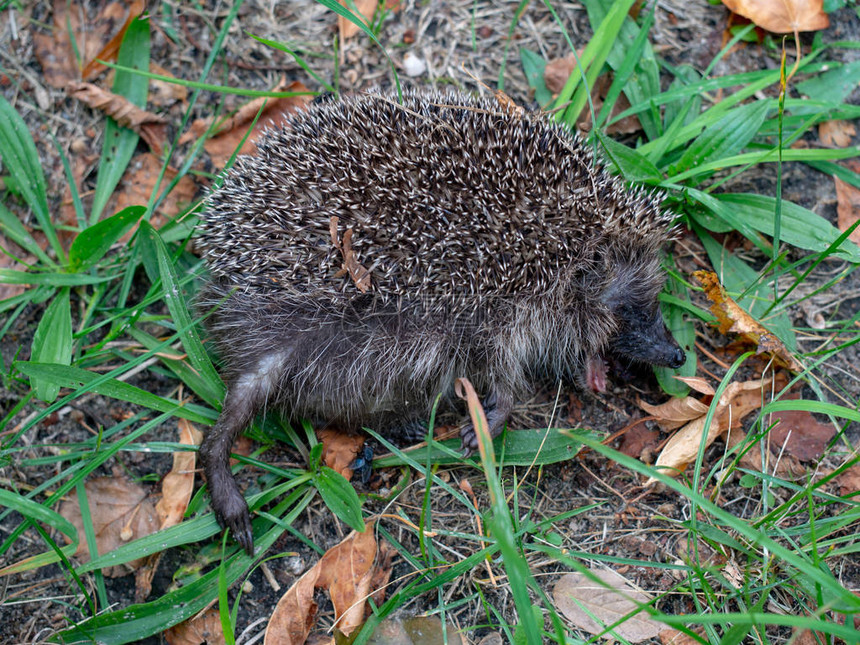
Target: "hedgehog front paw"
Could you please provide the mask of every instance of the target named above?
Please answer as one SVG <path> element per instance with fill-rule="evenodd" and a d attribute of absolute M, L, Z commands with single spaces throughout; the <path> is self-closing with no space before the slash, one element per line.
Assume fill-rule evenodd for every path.
<path fill-rule="evenodd" d="M 241 547 L 250 556 L 254 556 L 253 539 L 249 509 L 247 504 L 234 480 L 229 479 L 216 489 L 211 489 L 212 505 L 216 519 L 222 528 L 226 528 Z"/>
<path fill-rule="evenodd" d="M 513 396 L 501 395 L 493 391 L 483 400 L 483 405 L 491 438 L 494 438 L 500 434 L 513 408 Z M 460 428 L 461 446 L 461 453 L 467 457 L 478 450 L 478 438 L 473 424 L 469 422 Z"/>

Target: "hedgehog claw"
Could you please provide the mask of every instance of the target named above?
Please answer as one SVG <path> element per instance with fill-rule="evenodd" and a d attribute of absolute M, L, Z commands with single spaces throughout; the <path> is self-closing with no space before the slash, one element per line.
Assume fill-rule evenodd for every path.
<path fill-rule="evenodd" d="M 483 405 L 491 438 L 497 437 L 501 432 L 513 408 L 513 396 L 499 395 L 496 391 L 492 391 L 483 401 Z M 472 423 L 468 422 L 460 429 L 461 445 L 461 452 L 466 458 L 478 450 L 479 444 L 477 434 Z"/>

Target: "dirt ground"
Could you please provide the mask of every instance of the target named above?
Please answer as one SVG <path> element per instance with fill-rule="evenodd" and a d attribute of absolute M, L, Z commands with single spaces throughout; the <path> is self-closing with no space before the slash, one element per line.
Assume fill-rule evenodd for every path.
<path fill-rule="evenodd" d="M 494 87 L 504 67 L 504 91 L 521 105 L 534 106 L 518 51 L 523 46 L 550 60 L 565 56 L 569 49 L 561 29 L 544 3 L 530 3 L 508 41 L 516 3 L 497 0 L 424 2 L 405 0 L 383 22 L 379 36 L 407 84 L 453 86 L 482 93 L 475 79 Z M 523 509 L 545 517 L 593 503 L 601 509 L 557 527 L 576 551 L 659 562 L 676 561 L 679 533 L 659 517 L 682 519 L 689 515 L 689 502 L 667 492 L 630 502 L 640 486 L 635 474 L 591 454 L 579 460 L 550 467 L 521 480 Z M 0 61 L 6 81 L 0 89 L 32 129 L 42 158 L 53 208 L 59 211 L 66 185 L 62 162 L 51 140 L 53 136 L 70 160 L 84 159 L 80 183 L 85 196 L 94 188 L 104 116 L 47 84 L 34 51 L 34 34 L 45 33 L 53 20 L 50 2 L 11 4 L 0 12 Z M 336 74 L 332 43 L 337 23 L 332 13 L 312 1 L 245 2 L 207 81 L 235 87 L 269 90 L 282 78 L 301 81 L 314 91 L 323 89 L 290 57 L 247 37 L 249 33 L 300 48 L 314 71 L 330 83 Z M 569 384 L 558 386 L 548 382 L 516 410 L 511 427 L 543 427 L 554 417 L 556 425 L 579 424 L 613 434 L 643 415 L 636 398 L 658 403 L 665 398 L 649 374 L 636 374 L 627 382 L 615 381 L 604 396 L 585 394 Z M 81 598 L 59 567 L 51 566 L 0 581 L 0 595 L 6 599 L 0 624 L 0 642 L 40 642 L 79 617 Z M 151 7 L 152 60 L 174 77 L 197 80 L 212 47 L 214 36 L 231 3 L 163 1 Z M 703 1 L 659 1 L 651 38 L 657 52 L 672 64 L 687 63 L 703 70 L 722 47 L 728 11 Z M 85 427 L 110 427 L 134 408 L 96 395 L 76 402 L 23 439 L 32 447 L 15 458 L 34 457 L 89 436 Z M 347 93 L 392 83 L 383 53 L 363 36 L 347 39 L 339 66 L 339 89 Z M 836 198 L 832 179 L 801 164 L 788 164 L 784 176 L 784 197 L 836 222 Z M 860 276 L 856 273 L 793 310 L 794 324 L 805 328 L 816 313 L 847 319 L 860 308 Z M 250 578 L 238 619 L 244 642 L 263 628 L 257 621 L 266 618 L 280 595 L 259 569 Z M 345 529 L 318 500 L 295 524 L 295 529 L 326 549 L 342 539 Z M 138 477 L 162 477 L 170 468 L 170 454 L 131 452 L 102 466 L 96 474 L 128 473 Z M 714 76 L 779 66 L 778 53 L 754 44 L 740 44 L 715 67 Z M 303 543 L 287 535 L 272 550 L 295 553 L 270 565 L 276 579 L 285 589 L 317 559 Z M 829 382 L 849 400 L 860 400 L 857 345 L 839 354 L 824 370 Z M 0 347 L 5 365 L 28 356 L 32 334 L 44 309 L 32 306 L 17 320 Z M 504 585 L 490 586 L 477 571 L 474 579 L 458 579 L 445 591 L 449 598 L 471 595 L 479 585 L 486 599 L 511 621 L 513 604 Z M 585 10 L 580 2 L 553 2 L 553 8 L 575 46 L 582 47 L 592 34 Z M 776 170 L 770 165 L 742 174 L 726 190 L 775 194 Z M 860 20 L 852 9 L 843 9 L 831 16 L 832 27 L 822 35 L 826 41 L 860 40 Z M 149 599 L 165 592 L 176 569 L 193 561 L 195 553 L 186 549 L 170 553 L 162 561 Z M 47 468 L 19 469 L 14 461 L 0 464 L 3 486 L 26 487 L 54 474 Z M 671 250 L 681 270 L 689 274 L 705 255 L 693 235 L 683 235 Z M 624 574 L 645 589 L 664 589 L 674 583 L 669 574 L 653 568 L 629 567 Z M 28 530 L 2 558 L 5 565 L 45 550 L 39 535 Z M 437 517 L 450 512 L 450 530 L 474 531 L 470 518 L 442 494 L 432 501 Z M 219 102 L 229 111 L 247 99 L 205 91 L 191 119 L 208 117 Z M 134 577 L 105 579 L 109 596 L 117 608 L 134 602 Z M 156 394 L 168 394 L 176 384 L 164 375 L 145 371 L 130 382 Z M 481 625 L 487 619 L 479 602 L 464 604 L 450 618 L 461 626 Z M 12 381 L 0 391 L 0 410 L 5 414 L 27 391 L 26 385 Z M 837 263 L 824 262 L 796 296 L 815 289 L 840 269 Z M 728 342 L 702 324 L 696 340 L 714 352 Z M 410 486 L 397 502 L 406 507 L 420 508 L 424 486 Z M 841 573 L 846 586 L 860 590 L 860 564 L 847 562 Z M 181 121 L 182 104 L 162 108 L 171 138 Z M 404 607 L 403 614 L 416 614 L 435 606 L 439 599 L 432 594 Z M 675 595 L 660 608 L 670 613 L 690 613 L 689 600 Z M 273 463 L 295 463 L 298 456 L 285 447 L 266 454 Z M 750 492 L 735 486 L 730 506 L 741 516 Z M 407 56 L 422 61 L 425 71 L 410 79 L 403 68 Z M 160 428 L 146 437 L 147 441 L 172 441 L 174 428 Z M 860 50 L 840 49 L 831 54 L 839 61 L 860 60 Z M 5 539 L 21 518 L 13 514 L 0 525 L 0 538 Z M 197 196 L 202 196 L 211 164 L 198 168 Z M 742 246 L 737 249 L 759 269 L 767 260 Z M 534 575 L 550 581 L 555 565 L 538 563 Z M 700 354 L 704 366 L 719 377 L 725 371 Z M 103 6 L 90 2 L 83 5 L 88 16 L 96 16 Z M 330 605 L 323 604 L 320 625 L 332 621 Z M 411 573 L 404 564 L 397 564 L 392 579 Z M 409 545 L 410 537 L 396 526 L 387 527 Z M 192 143 L 178 149 L 174 166 L 178 166 Z M 451 471 L 451 480 L 473 475 L 472 471 Z M 801 350 L 813 349 L 815 340 L 801 341 Z M 481 629 L 471 634 L 474 643 L 486 633 Z M 860 91 L 854 91 L 848 102 L 860 102 Z M 28 407 L 11 425 L 31 413 Z M 155 636 L 146 643 L 164 642 Z"/>

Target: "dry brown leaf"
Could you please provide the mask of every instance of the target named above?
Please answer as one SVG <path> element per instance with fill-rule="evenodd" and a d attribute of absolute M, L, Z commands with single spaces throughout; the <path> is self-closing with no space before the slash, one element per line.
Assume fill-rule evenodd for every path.
<path fill-rule="evenodd" d="M 296 581 L 290 589 L 279 600 L 274 610 L 267 626 L 263 645 L 300 645 L 305 642 L 314 624 L 317 610 L 317 605 L 314 599 L 314 593 L 321 566 L 318 563 Z"/>
<path fill-rule="evenodd" d="M 764 327 L 737 304 L 725 291 L 720 283 L 717 275 L 713 272 L 700 270 L 692 274 L 702 285 L 708 298 L 714 303 L 709 309 L 718 319 L 720 332 L 726 334 L 730 332 L 740 334 L 748 340 L 756 345 L 758 353 L 769 353 L 780 363 L 797 372 L 803 371 L 803 367 L 778 338 Z"/>
<path fill-rule="evenodd" d="M 351 434 L 327 428 L 316 432 L 317 437 L 323 444 L 322 460 L 325 465 L 333 469 L 342 475 L 349 481 L 352 477 L 353 472 L 350 467 L 365 443 L 365 436 L 357 434 Z"/>
<path fill-rule="evenodd" d="M 281 82 L 271 91 L 282 92 L 309 92 L 295 96 L 276 98 L 261 97 L 251 101 L 237 111 L 235 115 L 219 124 L 216 135 L 205 142 L 204 147 L 216 168 L 222 168 L 237 149 L 248 130 L 247 126 L 260 112 L 260 116 L 238 154 L 254 154 L 256 147 L 255 142 L 264 129 L 280 124 L 285 115 L 304 108 L 312 98 L 310 91 L 303 83 L 296 81 L 285 85 Z M 201 119 L 192 123 L 190 130 L 180 138 L 180 143 L 184 143 L 204 135 L 212 125 L 212 119 Z"/>
<path fill-rule="evenodd" d="M 733 12 L 746 17 L 758 26 L 773 33 L 787 33 L 822 30 L 829 26 L 829 19 L 823 8 L 823 0 L 721 0 Z"/>
<path fill-rule="evenodd" d="M 70 81 L 81 79 L 81 72 L 78 66 L 75 49 L 79 52 L 82 61 L 92 61 L 105 49 L 104 44 L 111 39 L 111 35 L 125 29 L 125 22 L 129 12 L 125 4 L 116 2 L 110 3 L 100 10 L 96 19 L 89 21 L 82 5 L 72 2 L 67 4 L 67 0 L 54 0 L 52 30 L 50 34 L 33 34 L 34 54 L 42 67 L 44 80 L 54 88 L 65 88 Z M 130 3 L 132 10 L 136 8 L 138 1 Z M 71 45 L 70 32 L 75 41 L 75 48 Z"/>
<path fill-rule="evenodd" d="M 624 616 L 636 612 L 641 604 L 647 604 L 651 599 L 647 593 L 634 587 L 630 581 L 614 571 L 602 569 L 590 572 L 606 584 L 601 584 L 581 573 L 569 573 L 564 575 L 556 582 L 552 593 L 554 604 L 563 615 L 576 626 L 593 634 L 603 633 L 606 625 L 613 624 Z M 666 627 L 652 619 L 646 612 L 639 611 L 613 629 L 614 634 L 623 639 L 636 643 L 656 637 Z M 597 622 L 592 616 L 604 624 Z"/>
<path fill-rule="evenodd" d="M 343 236 L 342 240 L 339 239 L 337 226 L 338 228 L 339 218 L 333 215 L 330 219 L 330 233 L 332 244 L 341 254 L 343 258 L 343 262 L 342 269 L 335 274 L 336 278 L 347 272 L 361 293 L 366 293 L 372 287 L 372 281 L 370 272 L 363 266 L 359 262 L 351 246 L 351 241 L 353 233 L 353 228 L 347 229 Z"/>
<path fill-rule="evenodd" d="M 644 454 L 650 456 L 659 443 L 659 433 L 655 430 L 649 429 L 644 424 L 640 424 L 623 434 L 618 448 L 620 452 L 634 458 L 641 459 Z M 650 459 L 642 459 L 642 461 L 650 461 Z"/>
<path fill-rule="evenodd" d="M 146 205 L 155 186 L 163 163 L 152 153 L 147 152 L 133 157 L 120 183 L 115 198 L 114 213 L 130 205 Z M 190 205 L 197 191 L 197 186 L 189 175 L 185 175 L 161 203 L 157 214 L 149 221 L 157 229 L 170 218 L 176 216 Z M 158 190 L 163 190 L 178 173 L 175 169 L 168 167 Z M 133 229 L 122 239 L 127 239 L 133 234 Z"/>
<path fill-rule="evenodd" d="M 777 462 L 777 455 L 768 451 L 767 459 L 762 460 L 761 443 L 757 441 L 751 446 L 744 445 L 743 452 L 739 462 L 741 467 L 759 472 L 763 471 L 786 480 L 794 480 L 806 476 L 807 470 L 793 455 L 781 455 Z M 739 429 L 734 429 L 727 436 L 727 448 L 733 449 L 740 444 L 748 443 L 747 435 Z"/>
<path fill-rule="evenodd" d="M 852 185 L 834 176 L 834 180 L 837 198 L 837 208 L 838 228 L 844 232 L 860 218 L 860 190 Z M 850 234 L 849 239 L 855 243 L 860 245 L 860 225 Z"/>
<path fill-rule="evenodd" d="M 796 458 L 801 461 L 818 461 L 822 456 L 826 447 L 837 431 L 832 425 L 817 421 L 810 412 L 802 410 L 785 410 L 773 414 L 773 419 L 778 421 L 777 425 L 771 429 L 768 438 L 774 450 L 781 451 Z"/>
<path fill-rule="evenodd" d="M 147 498 L 147 492 L 136 484 L 124 478 L 101 477 L 86 481 L 85 487 L 89 509 L 96 541 L 97 553 L 103 555 L 133 540 L 150 534 L 159 529 L 155 510 Z M 89 551 L 84 535 L 83 522 L 77 495 L 62 504 L 59 513 L 76 527 L 80 541 L 75 555 L 83 562 L 89 561 Z M 127 563 L 102 570 L 109 577 L 116 577 L 128 574 L 143 564 L 143 558 Z"/>
<path fill-rule="evenodd" d="M 852 138 L 856 133 L 856 129 L 851 122 L 844 120 L 832 120 L 823 122 L 819 126 L 819 138 L 822 144 L 826 146 L 841 148 L 847 147 L 851 144 Z"/>
<path fill-rule="evenodd" d="M 446 622 L 443 629 L 443 623 L 438 615 L 431 616 L 417 616 L 403 620 L 403 628 L 409 640 L 407 642 L 416 645 L 440 645 L 446 642 L 450 645 L 467 645 L 462 635 L 451 622 Z"/>
<path fill-rule="evenodd" d="M 313 598 L 315 588 L 321 588 L 329 590 L 336 618 L 335 626 L 347 636 L 363 622 L 365 602 L 371 591 L 370 587 L 377 551 L 377 546 L 373 530 L 369 523 L 362 533 L 352 532 L 340 543 L 326 552 L 320 561 L 304 574 L 280 599 L 269 622 L 264 641 L 264 645 L 297 645 L 304 643 L 314 624 L 317 606 Z"/>
<path fill-rule="evenodd" d="M 168 645 L 219 645 L 225 643 L 218 607 L 213 607 L 197 615 L 170 628 L 163 633 Z"/>
<path fill-rule="evenodd" d="M 705 378 L 701 377 L 689 377 L 675 376 L 675 379 L 684 383 L 690 387 L 693 390 L 702 394 L 712 396 L 716 393 L 715 390 Z"/>
<path fill-rule="evenodd" d="M 83 79 L 88 80 L 105 68 L 98 60 L 111 62 L 115 61 L 123 38 L 129 26 L 134 19 L 142 13 L 145 7 L 145 0 L 133 0 L 129 5 L 128 13 L 122 26 L 97 54 L 84 65 L 81 75 Z M 111 6 L 119 7 L 118 2 Z"/>
<path fill-rule="evenodd" d="M 317 585 L 328 589 L 335 612 L 335 627 L 348 636 L 357 627 L 363 623 L 365 599 L 371 594 L 370 582 L 373 577 L 373 567 L 377 553 L 377 544 L 372 527 L 369 522 L 362 533 L 353 531 L 343 542 L 326 552 L 320 562 L 321 572 Z"/>
<path fill-rule="evenodd" d="M 156 509 L 160 522 L 160 530 L 180 523 L 192 496 L 196 466 L 196 451 L 176 451 L 173 455 L 173 466 L 162 481 L 162 499 L 156 504 Z M 202 433 L 191 425 L 186 419 L 179 419 L 178 424 L 180 444 L 191 446 L 199 446 L 202 439 Z"/>
<path fill-rule="evenodd" d="M 852 495 L 860 490 L 860 464 L 855 464 L 844 471 L 834 479 L 834 483 L 838 486 L 839 495 L 842 496 Z"/>
<path fill-rule="evenodd" d="M 378 3 L 377 0 L 355 0 L 355 6 L 359 13 L 359 17 L 368 25 L 373 17 Z M 340 42 L 342 42 L 358 33 L 360 29 L 356 24 L 344 17 L 339 15 L 338 18 L 338 26 Z M 340 4 L 354 14 L 346 0 L 340 0 Z"/>
<path fill-rule="evenodd" d="M 655 417 L 658 424 L 665 430 L 675 429 L 694 419 L 698 418 L 707 413 L 708 405 L 693 397 L 689 396 L 682 398 L 674 398 L 663 404 L 657 405 L 652 405 L 640 400 L 638 405 L 649 414 Z"/>
<path fill-rule="evenodd" d="M 573 53 L 571 53 L 562 58 L 558 58 L 547 62 L 544 71 L 544 81 L 547 88 L 555 98 L 562 90 L 574 68 L 576 67 L 576 59 Z M 581 56 L 582 52 L 576 52 Z"/>
<path fill-rule="evenodd" d="M 178 102 L 184 102 L 187 100 L 188 88 L 177 83 L 172 83 L 164 80 L 151 78 L 149 88 L 148 103 L 161 107 L 166 107 Z M 163 76 L 174 78 L 169 71 L 153 62 L 150 62 L 150 72 Z"/>
<path fill-rule="evenodd" d="M 155 154 L 160 155 L 164 147 L 167 132 L 165 118 L 147 111 L 135 105 L 125 98 L 102 89 L 90 83 L 70 83 L 68 89 L 71 96 L 104 113 L 111 117 L 120 125 L 136 132 L 141 136 Z"/>
<path fill-rule="evenodd" d="M 716 407 L 705 440 L 705 447 L 709 446 L 714 440 L 730 428 L 740 427 L 741 420 L 751 412 L 760 407 L 762 403 L 761 390 L 771 383 L 769 379 L 732 383 L 728 385 Z M 691 421 L 677 432 L 668 440 L 656 462 L 655 466 L 671 477 L 680 474 L 695 458 L 698 454 L 705 428 L 708 406 L 704 406 L 704 411 L 701 416 Z M 646 484 L 652 484 L 657 480 L 651 477 Z"/>

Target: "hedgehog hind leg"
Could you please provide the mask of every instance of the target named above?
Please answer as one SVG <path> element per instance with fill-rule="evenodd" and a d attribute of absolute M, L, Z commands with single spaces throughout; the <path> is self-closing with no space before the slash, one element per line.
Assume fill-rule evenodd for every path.
<path fill-rule="evenodd" d="M 482 402 L 487 421 L 490 435 L 493 439 L 500 434 L 513 409 L 514 403 L 513 395 L 498 389 L 492 389 Z M 461 445 L 461 451 L 466 457 L 478 450 L 478 438 L 473 424 L 469 421 L 460 429 Z"/>
<path fill-rule="evenodd" d="M 282 363 L 278 355 L 261 359 L 253 370 L 247 371 L 229 385 L 221 413 L 214 427 L 206 433 L 200 447 L 199 454 L 207 479 L 213 510 L 220 526 L 228 529 L 239 544 L 249 555 L 253 555 L 253 539 L 248 506 L 230 469 L 229 462 L 232 445 L 238 436 L 264 408 L 270 397 L 270 391 L 279 379 Z"/>

